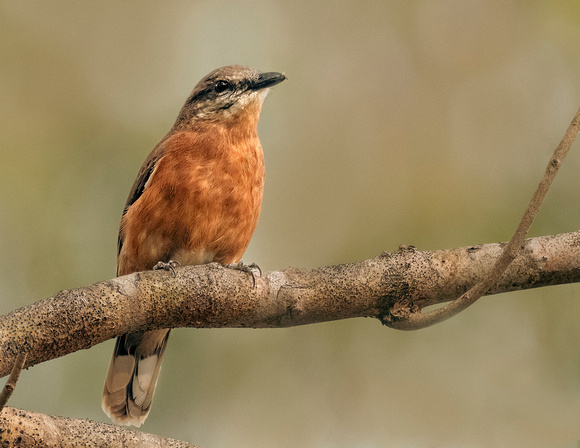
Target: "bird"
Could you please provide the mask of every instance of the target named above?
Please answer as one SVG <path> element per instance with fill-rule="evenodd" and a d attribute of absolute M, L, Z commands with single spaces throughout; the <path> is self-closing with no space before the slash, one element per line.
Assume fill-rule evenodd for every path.
<path fill-rule="evenodd" d="M 144 162 L 130 191 L 122 216 L 118 237 L 117 276 L 159 268 L 172 270 L 179 265 L 196 265 L 215 262 L 225 265 L 239 265 L 257 224 L 261 208 L 265 176 L 264 155 L 257 131 L 257 126 L 263 102 L 270 88 L 286 79 L 285 74 L 276 72 L 259 72 L 246 66 L 230 65 L 212 71 L 198 82 L 182 107 L 173 126 L 154 148 Z M 103 390 L 102 409 L 116 424 L 140 426 L 148 416 L 170 330 L 160 330 L 127 333 L 117 338 Z"/>

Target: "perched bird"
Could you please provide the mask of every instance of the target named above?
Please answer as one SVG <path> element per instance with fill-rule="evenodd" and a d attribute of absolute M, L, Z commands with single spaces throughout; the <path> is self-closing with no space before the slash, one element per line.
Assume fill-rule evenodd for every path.
<path fill-rule="evenodd" d="M 287 79 L 282 73 L 260 73 L 247 67 L 233 65 L 217 69 L 205 76 L 196 86 L 182 108 L 172 128 L 155 147 L 144 162 L 132 187 L 122 216 L 118 240 L 117 276 L 152 269 L 157 266 L 192 265 L 213 262 L 231 264 L 239 262 L 249 243 L 260 214 L 265 174 L 263 152 L 257 133 L 257 125 L 263 101 L 271 87 Z M 117 424 L 140 426 L 148 415 L 168 337 L 169 329 L 125 334 L 117 339 L 104 387 L 102 405 L 104 412 Z"/>

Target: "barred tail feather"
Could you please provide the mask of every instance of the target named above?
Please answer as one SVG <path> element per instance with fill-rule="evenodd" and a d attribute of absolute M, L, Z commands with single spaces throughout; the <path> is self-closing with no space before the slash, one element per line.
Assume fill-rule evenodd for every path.
<path fill-rule="evenodd" d="M 141 333 L 130 333 L 122 336 L 117 339 L 104 387 L 102 401 L 103 410 L 116 424 L 139 426 L 144 422 L 149 412 L 158 377 L 163 355 L 169 334 L 169 330 L 157 330 Z"/>

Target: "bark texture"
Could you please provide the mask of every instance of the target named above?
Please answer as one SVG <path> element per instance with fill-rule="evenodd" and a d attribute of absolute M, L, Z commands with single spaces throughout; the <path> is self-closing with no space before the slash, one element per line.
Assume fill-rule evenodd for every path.
<path fill-rule="evenodd" d="M 393 253 L 385 252 L 374 258 L 355 263 L 311 269 L 290 269 L 266 273 L 253 279 L 251 274 L 214 264 L 178 268 L 175 272 L 151 271 L 136 273 L 84 287 L 64 291 L 0 317 L 0 377 L 9 374 L 18 353 L 27 353 L 26 367 L 83 349 L 128 332 L 164 328 L 187 327 L 285 327 L 358 317 L 375 317 L 388 324 L 420 308 L 450 301 L 458 297 L 487 274 L 502 251 L 504 243 L 498 243 L 434 251 L 417 251 L 413 246 L 406 246 Z M 522 252 L 487 294 L 491 294 L 580 281 L 580 232 L 526 239 Z"/>
<path fill-rule="evenodd" d="M 0 414 L 0 448 L 16 447 L 37 448 L 78 448 L 82 447 L 91 448 L 137 448 L 141 447 L 164 448 L 196 448 L 196 445 L 171 439 L 163 438 L 159 436 L 112 425 L 86 420 L 58 417 L 15 409 L 10 407 L 5 407 Z"/>

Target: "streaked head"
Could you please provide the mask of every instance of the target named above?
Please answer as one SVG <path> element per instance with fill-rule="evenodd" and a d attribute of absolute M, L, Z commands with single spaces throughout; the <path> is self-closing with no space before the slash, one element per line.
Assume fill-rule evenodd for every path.
<path fill-rule="evenodd" d="M 286 76 L 281 73 L 274 72 L 260 73 L 248 67 L 233 65 L 216 69 L 204 77 L 195 87 L 179 114 L 176 125 L 208 120 L 213 121 L 229 119 L 246 110 L 259 114 L 261 106 L 269 88 L 285 80 Z M 250 106 L 258 107 L 256 112 Z"/>

